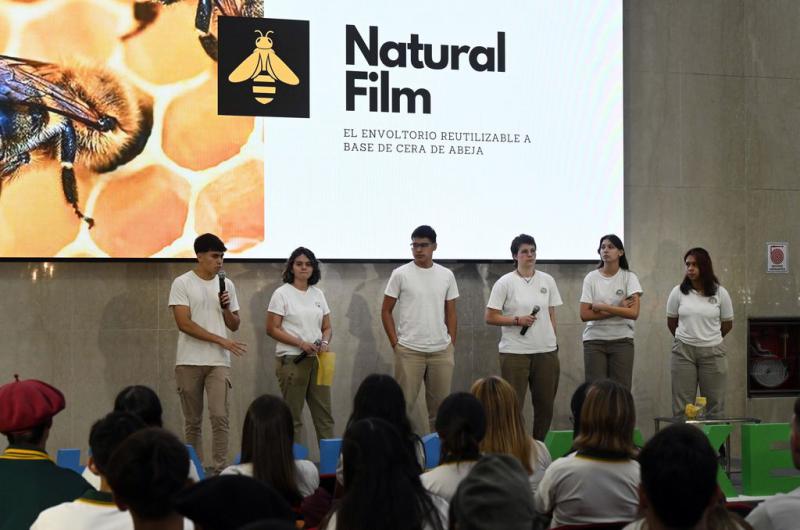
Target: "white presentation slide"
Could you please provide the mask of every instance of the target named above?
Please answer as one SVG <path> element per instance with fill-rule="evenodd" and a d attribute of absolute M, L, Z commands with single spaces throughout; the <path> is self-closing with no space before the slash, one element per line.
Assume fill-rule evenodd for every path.
<path fill-rule="evenodd" d="M 284 258 L 299 245 L 310 247 L 321 259 L 410 259 L 410 234 L 417 225 L 430 224 L 439 235 L 435 259 L 491 260 L 510 259 L 509 242 L 521 232 L 535 236 L 540 260 L 596 260 L 599 237 L 610 232 L 623 237 L 623 17 L 621 0 L 538 0 L 485 2 L 466 0 L 457 3 L 410 0 L 404 2 L 304 0 L 266 0 L 265 18 L 309 21 L 309 77 L 310 101 L 309 118 L 264 117 L 265 203 L 264 243 L 242 257 Z M 275 55 L 281 56 L 281 35 L 272 33 Z"/>

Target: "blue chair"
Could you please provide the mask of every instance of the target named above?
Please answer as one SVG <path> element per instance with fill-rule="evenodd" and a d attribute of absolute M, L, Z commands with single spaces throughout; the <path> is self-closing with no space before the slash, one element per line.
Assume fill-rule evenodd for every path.
<path fill-rule="evenodd" d="M 191 462 L 194 464 L 200 480 L 204 480 L 205 476 L 205 471 L 197 453 L 193 446 L 190 444 L 185 444 L 190 457 Z"/>
<path fill-rule="evenodd" d="M 293 449 L 293 453 L 295 460 L 304 460 L 308 459 L 309 453 L 309 449 L 302 445 L 294 442 Z"/>
<path fill-rule="evenodd" d="M 320 440 L 320 474 L 335 474 L 340 452 L 341 452 L 342 438 L 335 438 L 333 439 L 324 439 Z"/>
<path fill-rule="evenodd" d="M 423 444 L 425 450 L 426 468 L 431 469 L 438 466 L 440 457 L 441 444 L 438 433 L 431 433 L 422 437 Z"/>
<path fill-rule="evenodd" d="M 70 469 L 80 474 L 83 472 L 84 468 L 80 463 L 81 453 L 80 449 L 74 448 L 68 448 L 64 449 L 57 449 L 56 464 L 60 467 Z"/>

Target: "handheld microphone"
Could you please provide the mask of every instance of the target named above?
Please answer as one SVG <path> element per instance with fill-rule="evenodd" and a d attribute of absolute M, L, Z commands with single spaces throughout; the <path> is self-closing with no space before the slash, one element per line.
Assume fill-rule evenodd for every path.
<path fill-rule="evenodd" d="M 226 291 L 226 274 L 225 272 L 221 270 L 218 274 L 219 284 L 219 292 L 220 294 Z M 222 307 L 225 308 L 224 304 Z"/>
<path fill-rule="evenodd" d="M 531 313 L 531 316 L 536 316 L 537 314 L 540 310 L 540 306 L 536 305 L 535 305 Z M 520 334 L 524 336 L 527 332 L 530 326 L 523 326 L 521 330 L 520 329 Z"/>
<path fill-rule="evenodd" d="M 293 362 L 294 364 L 298 364 L 304 360 L 308 355 L 308 354 L 304 349 L 299 355 L 294 358 Z M 316 340 L 314 343 L 317 347 L 321 346 L 321 340 Z"/>

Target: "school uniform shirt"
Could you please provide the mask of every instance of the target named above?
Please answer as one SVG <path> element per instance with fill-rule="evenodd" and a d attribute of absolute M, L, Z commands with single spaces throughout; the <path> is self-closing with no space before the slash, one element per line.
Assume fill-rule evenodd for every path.
<path fill-rule="evenodd" d="M 76 499 L 92 487 L 80 475 L 71 470 L 57 466 L 49 457 L 46 452 L 21 446 L 11 445 L 0 454 L 0 530 L 10 530 L 27 529 L 42 511 L 52 506 Z"/>
<path fill-rule="evenodd" d="M 635 294 L 641 295 L 643 292 L 637 274 L 621 268 L 612 277 L 606 277 L 598 270 L 593 270 L 584 278 L 580 302 L 589 304 L 596 303 L 602 303 L 614 306 L 619 306 L 623 300 Z M 587 322 L 583 334 L 583 340 L 616 340 L 634 337 L 634 320 L 616 316 L 606 319 Z"/>
<path fill-rule="evenodd" d="M 800 516 L 800 488 L 785 494 L 777 494 L 765 500 L 753 509 L 746 518 L 746 521 L 752 525 L 755 530 L 793 530 L 798 528 L 798 519 Z"/>
<path fill-rule="evenodd" d="M 442 498 L 450 503 L 460 483 L 469 473 L 478 461 L 460 461 L 441 464 L 435 468 L 424 473 L 420 477 L 423 486 L 432 494 Z"/>
<path fill-rule="evenodd" d="M 92 472 L 87 465 L 84 469 L 81 475 L 94 489 L 99 490 L 101 486 L 101 481 L 100 477 Z M 190 462 L 188 478 L 193 482 L 199 482 L 200 480 L 196 465 L 192 460 Z"/>
<path fill-rule="evenodd" d="M 562 305 L 562 300 L 555 281 L 552 276 L 541 271 L 535 271 L 529 282 L 515 271 L 503 275 L 494 285 L 487 304 L 488 308 L 501 311 L 505 316 L 518 316 L 530 314 L 536 306 L 540 308 L 536 315 L 537 319 L 524 335 L 521 335 L 521 326 L 501 326 L 501 338 L 499 344 L 499 353 L 529 354 L 555 351 L 557 347 L 557 341 L 548 308 Z"/>
<path fill-rule="evenodd" d="M 720 327 L 722 321 L 732 321 L 734 317 L 731 299 L 727 290 L 721 286 L 717 286 L 717 293 L 712 296 L 703 296 L 693 289 L 687 294 L 683 294 L 680 290 L 680 286 L 675 286 L 668 297 L 666 314 L 670 318 L 678 318 L 678 324 L 675 334 L 675 338 L 686 344 L 699 347 L 711 347 L 719 345 L 723 340 Z"/>
<path fill-rule="evenodd" d="M 531 464 L 533 468 L 533 473 L 529 475 L 529 481 L 532 495 L 534 496 L 543 478 L 547 468 L 549 467 L 552 462 L 552 458 L 546 445 L 541 441 L 534 439 L 536 454 L 531 456 Z"/>
<path fill-rule="evenodd" d="M 307 460 L 295 460 L 296 471 L 295 478 L 299 492 L 302 497 L 306 497 L 312 494 L 319 486 L 320 481 L 319 477 L 319 473 L 315 465 L 311 462 Z M 231 474 L 236 475 L 253 476 L 253 470 L 252 463 L 242 463 L 244 464 L 233 465 L 226 468 L 221 472 L 222 475 Z"/>
<path fill-rule="evenodd" d="M 322 321 L 324 316 L 330 313 L 324 294 L 319 288 L 310 285 L 306 291 L 299 290 L 291 284 L 287 283 L 275 290 L 268 305 L 268 312 L 279 315 L 283 318 L 281 326 L 284 331 L 307 342 L 312 343 L 322 338 Z M 298 347 L 277 341 L 276 350 L 276 356 L 298 355 L 303 351 Z"/>
<path fill-rule="evenodd" d="M 639 500 L 637 489 L 640 481 L 640 470 L 639 463 L 632 459 L 614 459 L 593 457 L 574 453 L 554 461 L 547 469 L 534 497 L 534 504 L 537 511 L 543 514 L 552 514 L 551 528 L 560 526 L 625 521 L 633 521 L 637 515 Z"/>
<path fill-rule="evenodd" d="M 130 530 L 134 529 L 132 517 L 128 511 L 123 512 L 119 510 L 113 501 L 111 493 L 90 490 L 74 501 L 60 504 L 43 511 L 32 525 L 30 530 L 59 530 L 63 529 L 78 530 L 90 530 L 94 529 L 107 530 Z"/>
<path fill-rule="evenodd" d="M 192 321 L 207 331 L 222 337 L 227 337 L 227 329 L 224 322 L 223 312 L 219 302 L 219 281 L 217 275 L 210 280 L 201 279 L 194 271 L 189 271 L 174 280 L 171 287 L 168 305 L 171 307 L 180 305 L 189 307 Z M 230 353 L 220 345 L 197 339 L 179 330 L 176 361 L 176 365 L 209 366 L 230 366 Z M 240 310 L 234 284 L 226 277 L 225 284 L 230 297 L 229 309 L 233 312 Z"/>
<path fill-rule="evenodd" d="M 456 299 L 459 295 L 454 274 L 448 269 L 435 263 L 429 268 L 421 268 L 412 261 L 393 270 L 384 294 L 397 300 L 393 313 L 396 326 L 399 344 L 413 350 L 427 353 L 441 351 L 447 348 L 451 341 L 445 322 L 444 302 Z"/>

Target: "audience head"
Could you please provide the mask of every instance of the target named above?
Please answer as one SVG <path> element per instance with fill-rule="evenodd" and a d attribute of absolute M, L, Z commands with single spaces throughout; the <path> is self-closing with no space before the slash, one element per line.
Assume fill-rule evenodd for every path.
<path fill-rule="evenodd" d="M 32 379 L 20 381 L 15 373 L 15 381 L 0 387 L 0 432 L 6 435 L 10 444 L 35 446 L 43 450 L 52 424 L 52 417 L 65 408 L 65 400 L 63 395 L 58 389 L 44 382 Z"/>
<path fill-rule="evenodd" d="M 122 510 L 130 510 L 134 519 L 151 521 L 164 519 L 174 514 L 172 503 L 174 496 L 187 485 L 187 478 L 189 471 L 189 457 L 187 449 L 177 437 L 164 429 L 153 427 L 135 432 L 122 442 L 112 454 L 105 471 L 106 478 L 112 490 L 116 504 Z"/>
<path fill-rule="evenodd" d="M 113 452 L 128 436 L 146 427 L 145 423 L 137 416 L 128 412 L 115 412 L 108 413 L 104 418 L 95 422 L 91 428 L 89 438 L 89 444 L 91 451 L 89 466 L 93 473 L 100 475 L 105 475 L 105 470 Z"/>
<path fill-rule="evenodd" d="M 149 387 L 142 385 L 133 385 L 127 387 L 120 391 L 116 397 L 114 404 L 114 411 L 122 411 L 129 412 L 136 415 L 141 418 L 148 427 L 162 427 L 162 406 L 160 400 L 155 392 Z"/>
<path fill-rule="evenodd" d="M 680 287 L 682 294 L 688 294 L 693 288 L 693 279 L 697 280 L 702 286 L 704 296 L 711 296 L 716 294 L 719 281 L 715 275 L 710 255 L 704 248 L 696 247 L 687 251 L 684 257 L 684 262 L 686 273 Z"/>
<path fill-rule="evenodd" d="M 535 447 L 525 431 L 524 423 L 516 394 L 513 388 L 508 382 L 497 376 L 490 376 L 476 381 L 471 388 L 471 392 L 482 404 L 485 412 L 487 425 L 486 434 L 481 444 L 481 450 L 486 453 L 505 453 L 516 457 L 529 474 L 534 471 L 531 462 L 535 453 Z"/>
<path fill-rule="evenodd" d="M 717 456 L 705 435 L 697 428 L 687 425 L 674 425 L 657 432 L 647 443 L 639 454 L 641 469 L 640 497 L 642 509 L 649 519 L 655 518 L 665 528 L 691 528 L 699 522 L 706 510 L 716 500 L 717 486 Z"/>
<path fill-rule="evenodd" d="M 441 441 L 441 463 L 455 462 L 465 460 L 476 460 L 480 458 L 480 444 L 486 432 L 486 417 L 482 405 L 473 395 L 463 392 L 458 392 L 450 395 L 440 404 L 435 423 L 435 428 Z"/>
<path fill-rule="evenodd" d="M 797 398 L 794 403 L 794 412 L 792 420 L 791 441 L 792 457 L 794 466 L 800 470 L 800 398 Z"/>
<path fill-rule="evenodd" d="M 245 417 L 242 436 L 241 457 L 242 463 L 251 463 L 253 467 L 253 478 L 268 484 L 279 492 L 292 505 L 302 500 L 296 481 L 296 469 L 293 453 L 293 421 L 291 411 L 281 398 L 271 395 L 262 395 L 254 400 L 249 407 Z"/>
<path fill-rule="evenodd" d="M 482 457 L 459 486 L 450 504 L 450 528 L 461 530 L 493 530 L 499 528 L 506 530 L 528 530 L 532 528 L 535 512 L 526 471 L 516 459 L 509 455 L 491 454 Z"/>
<path fill-rule="evenodd" d="M 586 397 L 586 393 L 591 383 L 589 382 L 582 382 L 576 389 L 571 399 L 570 405 L 573 427 L 573 439 L 577 436 L 580 430 L 580 417 L 582 408 Z"/>
<path fill-rule="evenodd" d="M 633 433 L 635 426 L 635 408 L 632 396 L 629 390 L 617 382 L 605 379 L 593 382 L 588 388 L 580 416 L 580 431 L 574 441 L 573 447 L 580 451 L 596 451 L 630 457 L 635 455 L 635 447 L 633 441 Z"/>
<path fill-rule="evenodd" d="M 342 457 L 345 491 L 336 514 L 338 528 L 368 528 L 381 521 L 381 528 L 386 530 L 416 528 L 429 524 L 431 528 L 442 529 L 442 523 L 430 497 L 422 485 L 419 475 L 419 467 L 414 456 L 407 450 L 405 441 L 394 426 L 381 418 L 368 418 L 350 423 L 344 435 L 342 445 Z"/>
<path fill-rule="evenodd" d="M 276 519 L 287 522 L 294 522 L 295 518 L 293 511 L 282 495 L 268 485 L 249 477 L 238 475 L 221 475 L 204 480 L 188 487 L 176 495 L 173 502 L 176 511 L 194 522 L 196 527 L 203 530 L 225 530 L 239 528 L 247 524 L 267 519 Z"/>

